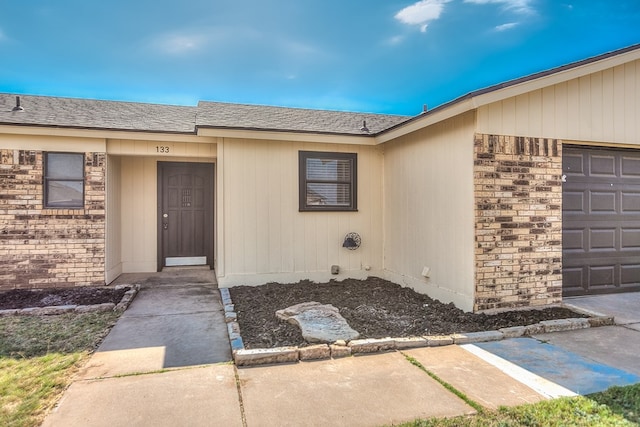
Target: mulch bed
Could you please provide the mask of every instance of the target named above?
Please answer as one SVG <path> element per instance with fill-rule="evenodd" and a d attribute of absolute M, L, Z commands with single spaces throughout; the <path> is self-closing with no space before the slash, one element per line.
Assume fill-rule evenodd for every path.
<path fill-rule="evenodd" d="M 350 279 L 320 284 L 305 281 L 293 284 L 272 283 L 260 286 L 240 286 L 229 289 L 236 311 L 243 341 L 246 348 L 269 348 L 283 346 L 304 346 L 309 345 L 303 338 L 298 327 L 278 319 L 274 312 L 299 303 L 314 301 L 335 306 L 351 326 L 361 334 L 360 338 L 404 337 L 485 331 L 508 327 L 530 325 L 545 320 L 586 317 L 565 308 L 548 308 L 540 310 L 521 310 L 505 312 L 493 315 L 466 313 L 451 304 L 445 304 L 428 296 L 382 279 L 371 277 L 363 281 Z"/>
<path fill-rule="evenodd" d="M 68 288 L 37 290 L 18 289 L 7 291 L 0 293 L 0 310 L 9 309 L 20 309 L 34 307 L 59 306 L 66 305 L 90 305 L 106 303 L 111 303 L 118 304 L 128 289 L 115 289 L 91 287 L 76 287 L 74 288 Z"/>

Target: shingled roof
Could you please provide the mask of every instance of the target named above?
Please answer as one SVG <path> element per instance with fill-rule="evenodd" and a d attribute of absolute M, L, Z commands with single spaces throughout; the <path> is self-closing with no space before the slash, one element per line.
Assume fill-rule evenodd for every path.
<path fill-rule="evenodd" d="M 37 126 L 67 128 L 157 132 L 170 133 L 195 133 L 195 125 L 196 107 L 108 101 L 83 99 L 20 95 L 20 103 L 23 110 L 16 110 L 16 95 L 0 94 L 0 124 Z"/>
<path fill-rule="evenodd" d="M 67 98 L 19 95 L 22 109 L 17 109 L 16 95 L 0 94 L 0 124 L 65 128 L 195 134 L 197 127 L 246 130 L 278 131 L 352 135 L 374 135 L 406 120 L 410 117 L 402 116 L 304 109 L 211 102 L 200 102 L 197 107 Z"/>
<path fill-rule="evenodd" d="M 321 110 L 254 105 L 234 104 L 202 101 L 198 105 L 198 111 L 196 125 L 200 128 L 235 129 L 277 131 L 351 135 L 374 135 L 411 118 L 407 116 L 374 114 Z"/>

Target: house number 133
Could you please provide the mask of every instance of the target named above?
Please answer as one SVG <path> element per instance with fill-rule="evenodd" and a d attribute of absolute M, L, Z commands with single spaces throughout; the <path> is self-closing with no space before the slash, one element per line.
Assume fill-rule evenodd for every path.
<path fill-rule="evenodd" d="M 168 146 L 156 146 L 156 151 L 159 153 L 169 153 L 170 149 L 170 147 Z"/>

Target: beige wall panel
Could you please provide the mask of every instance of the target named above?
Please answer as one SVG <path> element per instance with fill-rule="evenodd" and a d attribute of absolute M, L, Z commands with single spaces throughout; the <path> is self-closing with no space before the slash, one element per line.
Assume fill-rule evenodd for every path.
<path fill-rule="evenodd" d="M 14 135 L 0 134 L 0 148 L 23 150 L 61 151 L 64 152 L 106 152 L 106 144 L 105 139 L 60 137 L 52 136 L 26 135 Z"/>
<path fill-rule="evenodd" d="M 640 104 L 640 62 L 639 60 L 588 75 L 487 105 L 479 108 L 477 129 L 478 133 L 551 138 L 634 145 L 640 145 L 640 127 L 637 117 Z"/>
<path fill-rule="evenodd" d="M 216 156 L 216 138 L 202 138 L 203 142 L 199 143 L 175 141 L 165 142 L 137 140 L 109 139 L 106 144 L 108 154 L 117 155 L 121 155 L 136 156 L 140 155 L 145 156 L 154 156 L 171 158 L 180 157 L 190 158 L 191 157 L 198 157 L 211 158 Z"/>
<path fill-rule="evenodd" d="M 221 143 L 224 161 L 224 200 L 220 201 L 223 205 L 223 220 L 218 226 L 223 228 L 224 268 L 217 270 L 221 286 L 264 283 L 271 280 L 296 281 L 301 279 L 326 280 L 337 277 L 330 275 L 330 265 L 340 265 L 341 273 L 337 278 L 366 276 L 369 272 L 363 268 L 368 265 L 371 272 L 382 269 L 382 151 L 380 147 L 279 141 L 268 141 L 237 139 L 226 139 Z M 302 150 L 317 151 L 358 152 L 358 212 L 298 212 L 298 152 Z M 361 234 L 363 242 L 361 249 L 352 251 L 342 248 L 343 236 L 352 230 Z"/>
<path fill-rule="evenodd" d="M 473 167 L 474 114 L 468 113 L 406 136 L 385 146 L 384 182 L 385 194 L 385 212 L 384 223 L 385 243 L 384 258 L 387 277 L 396 282 L 408 285 L 446 302 L 452 302 L 466 310 L 473 309 L 474 289 L 474 192 Z M 420 275 L 424 266 L 431 267 L 431 276 L 428 280 Z"/>
<path fill-rule="evenodd" d="M 122 258 L 121 251 L 122 247 L 121 204 L 121 158 L 114 156 L 107 156 L 106 211 L 106 258 L 105 263 L 106 275 L 105 280 L 107 284 L 116 279 L 122 272 Z"/>

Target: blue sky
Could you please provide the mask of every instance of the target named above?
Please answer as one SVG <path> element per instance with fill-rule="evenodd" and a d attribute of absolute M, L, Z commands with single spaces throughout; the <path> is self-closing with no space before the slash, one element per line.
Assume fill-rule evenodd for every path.
<path fill-rule="evenodd" d="M 115 0 L 98 2 L 83 0 L 0 0 L 0 92 L 190 105 L 200 100 L 412 115 L 420 113 L 423 104 L 433 107 L 474 90 L 640 42 L 640 0 L 407 0 L 279 0 L 275 1 L 237 0 Z"/>

